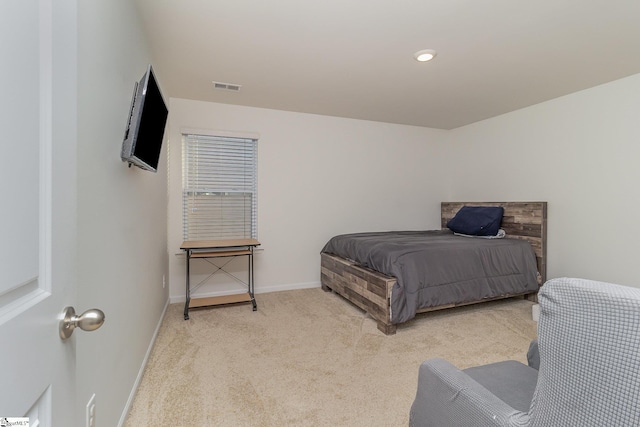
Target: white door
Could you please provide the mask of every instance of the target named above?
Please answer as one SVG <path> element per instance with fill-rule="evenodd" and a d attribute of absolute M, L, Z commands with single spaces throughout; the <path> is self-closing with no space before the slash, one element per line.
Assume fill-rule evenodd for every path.
<path fill-rule="evenodd" d="M 0 392 L 0 421 L 5 417 L 30 418 L 31 426 L 72 426 L 75 415 L 75 337 L 62 341 L 58 332 L 59 316 L 65 306 L 74 304 L 76 292 L 74 256 L 76 201 L 75 179 L 76 123 L 76 7 L 74 0 L 0 0 L 0 310 L 0 367 L 2 374 Z"/>

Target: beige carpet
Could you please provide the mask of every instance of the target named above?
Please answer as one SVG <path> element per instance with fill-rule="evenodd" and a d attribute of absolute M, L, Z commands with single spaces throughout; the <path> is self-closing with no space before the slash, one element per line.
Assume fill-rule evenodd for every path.
<path fill-rule="evenodd" d="M 326 293 L 317 288 L 257 295 L 258 311 L 252 312 L 250 304 L 193 310 L 188 321 L 183 320 L 182 304 L 173 304 L 168 309 L 125 426 L 407 426 L 410 407 L 415 395 L 419 364 L 426 359 L 436 357 L 444 358 L 461 368 L 508 359 L 525 361 L 530 340 L 536 336 L 536 325 L 531 316 L 531 302 L 519 298 L 423 314 L 399 327 L 396 335 L 386 336 L 377 330 L 375 322 L 360 310 L 335 294 Z"/>

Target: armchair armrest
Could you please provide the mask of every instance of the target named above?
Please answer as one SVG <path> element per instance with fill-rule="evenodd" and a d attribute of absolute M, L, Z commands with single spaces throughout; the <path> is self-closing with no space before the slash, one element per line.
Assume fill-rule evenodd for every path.
<path fill-rule="evenodd" d="M 419 372 L 417 395 L 411 408 L 409 425 L 413 427 L 424 426 L 466 426 L 470 427 L 485 426 L 521 426 L 528 425 L 529 415 L 525 413 L 512 408 L 462 371 L 443 359 L 431 359 L 422 363 Z"/>

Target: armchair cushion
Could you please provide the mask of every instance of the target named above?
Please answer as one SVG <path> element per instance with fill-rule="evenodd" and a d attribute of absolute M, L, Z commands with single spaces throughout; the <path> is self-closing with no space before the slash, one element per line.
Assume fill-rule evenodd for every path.
<path fill-rule="evenodd" d="M 508 360 L 487 365 L 474 367 L 462 371 L 483 386 L 491 393 L 516 410 L 524 412 L 528 412 L 531 404 L 537 381 L 538 375 L 538 371 L 533 368 L 516 361 Z"/>

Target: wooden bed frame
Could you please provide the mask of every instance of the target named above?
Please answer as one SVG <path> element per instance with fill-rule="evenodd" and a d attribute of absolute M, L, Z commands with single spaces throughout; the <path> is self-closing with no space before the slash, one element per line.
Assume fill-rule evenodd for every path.
<path fill-rule="evenodd" d="M 328 292 L 333 291 L 340 295 L 371 315 L 377 322 L 377 328 L 387 335 L 395 334 L 397 325 L 390 322 L 391 313 L 390 308 L 391 290 L 396 282 L 395 278 L 357 265 L 353 262 L 334 255 L 321 253 L 321 288 Z M 505 231 L 508 238 L 524 239 L 530 242 L 536 255 L 539 275 L 538 280 L 540 286 L 546 281 L 546 248 L 547 202 L 441 202 L 441 227 L 446 230 L 446 224 L 462 206 L 501 206 L 505 209 L 501 227 Z M 530 293 L 504 294 L 494 298 L 462 303 L 449 304 L 417 310 L 419 313 L 518 296 L 531 297 Z"/>

